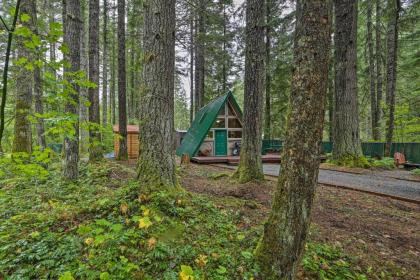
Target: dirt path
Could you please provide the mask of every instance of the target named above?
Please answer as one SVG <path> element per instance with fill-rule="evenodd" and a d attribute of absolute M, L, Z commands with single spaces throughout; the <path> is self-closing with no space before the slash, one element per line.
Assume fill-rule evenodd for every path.
<path fill-rule="evenodd" d="M 311 240 L 322 242 L 341 247 L 347 252 L 356 257 L 360 265 L 379 271 L 385 271 L 382 279 L 420 279 L 420 247 L 420 205 L 403 202 L 353 191 L 338 189 L 319 185 L 312 214 Z M 209 166 L 190 165 L 184 172 L 182 179 L 183 186 L 190 191 L 207 195 L 222 207 L 227 207 L 226 198 L 241 198 L 244 202 L 238 211 L 242 218 L 241 227 L 250 227 L 261 224 L 265 219 L 270 208 L 271 195 L 275 187 L 275 182 L 269 181 L 262 183 L 238 184 L 229 178 L 231 171 Z"/>
<path fill-rule="evenodd" d="M 420 182 L 410 181 L 392 178 L 389 171 L 385 174 L 378 172 L 367 172 L 363 174 L 354 174 L 345 172 L 330 170 L 320 169 L 318 182 L 321 184 L 332 185 L 337 185 L 367 191 L 377 192 L 389 195 L 402 197 L 407 199 L 420 201 Z M 280 170 L 280 166 L 276 164 L 264 164 L 263 167 L 265 175 L 278 176 Z M 223 167 L 228 168 L 235 169 L 236 166 L 223 165 Z"/>

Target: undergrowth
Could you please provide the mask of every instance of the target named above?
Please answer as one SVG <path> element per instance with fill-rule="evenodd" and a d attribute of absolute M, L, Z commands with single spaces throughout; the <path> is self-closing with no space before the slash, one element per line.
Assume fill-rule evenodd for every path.
<path fill-rule="evenodd" d="M 357 158 L 353 157 L 346 157 L 341 160 L 336 160 L 329 158 L 327 161 L 327 163 L 339 166 L 343 166 L 353 168 L 363 168 L 368 169 L 372 168 L 379 169 L 385 169 L 390 170 L 396 168 L 395 163 L 393 158 L 387 158 L 377 159 L 369 157 L 362 156 Z"/>
<path fill-rule="evenodd" d="M 81 164 L 81 176 L 76 184 L 61 181 L 59 166 L 51 163 L 42 180 L 17 180 L 18 174 L 2 177 L 0 193 L 0 278 L 9 279 L 177 279 L 185 280 L 210 279 L 258 279 L 258 269 L 253 258 L 253 250 L 261 233 L 261 225 L 246 230 L 236 226 L 235 209 L 219 209 L 206 197 L 181 191 L 176 193 L 167 192 L 143 193 L 133 178 L 133 170 L 114 163 L 106 162 L 95 165 Z M 309 243 L 303 261 L 303 269 L 305 276 L 323 279 L 366 279 L 363 273 L 352 264 L 354 260 L 338 249 L 323 244 Z"/>
<path fill-rule="evenodd" d="M 420 169 L 418 168 L 416 169 L 414 169 L 410 171 L 411 174 L 416 176 L 420 176 Z"/>

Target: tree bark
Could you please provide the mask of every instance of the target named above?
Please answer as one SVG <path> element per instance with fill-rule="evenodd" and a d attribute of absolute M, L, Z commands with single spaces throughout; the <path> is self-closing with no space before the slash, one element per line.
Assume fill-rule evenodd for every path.
<path fill-rule="evenodd" d="M 143 39 L 145 60 L 143 70 L 144 91 L 141 96 L 140 124 L 139 144 L 138 178 L 141 185 L 151 188 L 172 187 L 176 186 L 174 151 L 174 91 L 175 47 L 175 0 L 156 0 L 147 2 L 144 7 L 144 32 Z"/>
<path fill-rule="evenodd" d="M 101 136 L 99 129 L 100 121 L 99 86 L 99 0 L 89 0 L 89 80 L 97 86 L 89 88 L 88 95 L 90 104 L 89 109 L 89 161 L 96 161 L 102 159 Z"/>
<path fill-rule="evenodd" d="M 194 19 L 194 9 L 190 7 L 190 125 L 192 124 L 194 117 L 194 53 Z"/>
<path fill-rule="evenodd" d="M 118 37 L 118 91 L 119 131 L 119 145 L 118 160 L 125 160 L 128 158 L 127 145 L 127 113 L 126 90 L 126 78 L 125 37 L 125 0 L 118 0 L 118 33 L 117 31 Z"/>
<path fill-rule="evenodd" d="M 34 89 L 34 93 L 35 113 L 42 115 L 43 113 L 43 106 L 42 97 L 43 93 L 42 78 L 42 70 L 39 66 L 35 66 L 33 73 Z M 42 150 L 46 148 L 46 141 L 45 136 L 44 121 L 42 117 L 40 119 L 38 116 L 36 126 L 37 136 L 37 140 L 38 144 Z M 30 1 L 29 5 L 29 9 L 31 20 L 30 20 L 32 32 L 39 36 L 37 24 L 38 26 L 37 12 L 36 1 Z M 40 55 L 42 54 L 37 51 L 36 55 L 38 60 L 41 60 L 42 56 Z"/>
<path fill-rule="evenodd" d="M 102 124 L 104 127 L 107 126 L 108 112 L 108 56 L 108 4 L 107 0 L 103 0 L 103 63 L 102 68 L 103 66 L 102 97 Z"/>
<path fill-rule="evenodd" d="M 24 67 L 19 67 L 17 74 L 15 108 L 15 122 L 14 131 L 13 152 L 25 152 L 29 154 L 32 152 L 32 135 L 31 122 L 28 120 L 31 113 L 33 77 L 32 72 Z M 29 50 L 25 47 L 24 42 L 27 39 L 19 35 L 17 38 L 17 49 L 18 59 L 28 59 L 29 63 L 33 62 L 30 57 L 31 57 Z M 30 15 L 31 13 L 31 4 L 29 0 L 21 0 L 20 13 Z M 28 21 L 24 22 L 20 21 L 20 24 L 25 27 L 30 29 L 37 23 L 33 23 L 34 18 L 32 18 Z"/>
<path fill-rule="evenodd" d="M 377 107 L 376 110 L 376 115 L 378 124 L 377 125 L 377 133 L 378 141 L 381 137 L 381 130 L 380 121 L 382 117 L 382 92 L 383 88 L 382 67 L 382 49 L 381 26 L 381 19 L 382 13 L 381 4 L 381 0 L 376 0 L 376 15 L 375 36 L 375 40 L 376 44 L 375 48 L 376 54 L 375 52 L 376 68 L 376 95 L 377 93 L 376 102 Z"/>
<path fill-rule="evenodd" d="M 9 64 L 11 52 L 12 42 L 13 36 L 17 22 L 21 3 L 21 0 L 17 0 L 14 13 L 12 25 L 9 29 L 8 34 L 8 39 L 6 48 L 6 52 L 3 73 L 3 81 L 2 96 L 0 108 L 0 152 L 3 152 L 2 144 L 5 122 L 5 110 L 7 94 L 8 86 L 8 74 Z"/>
<path fill-rule="evenodd" d="M 265 1 L 251 0 L 247 0 L 246 5 L 246 26 L 245 67 L 244 96 L 244 108 L 242 138 L 240 157 L 240 161 L 237 173 L 240 182 L 247 182 L 253 180 L 258 180 L 264 178 L 261 159 L 263 103 L 265 86 L 265 63 L 266 57 L 265 34 L 265 16 L 266 12 L 265 5 Z"/>
<path fill-rule="evenodd" d="M 280 174 L 271 212 L 267 222 L 264 227 L 263 237 L 256 250 L 256 256 L 261 268 L 262 275 L 261 279 L 269 280 L 280 279 L 295 279 L 309 229 L 311 210 L 313 203 L 318 174 L 320 149 L 323 130 L 324 110 L 328 79 L 328 72 L 330 41 L 330 32 L 331 18 L 329 14 L 328 1 L 322 0 L 311 0 L 307 1 L 297 1 L 297 17 L 294 46 L 294 65 L 290 103 L 291 110 L 288 116 L 286 135 L 282 157 Z"/>
<path fill-rule="evenodd" d="M 112 15 L 113 21 L 112 28 L 113 32 L 111 32 L 112 39 L 111 41 L 112 47 L 111 52 L 112 50 L 111 59 L 111 76 L 110 95 L 110 105 L 111 121 L 113 125 L 116 124 L 116 75 L 116 49 L 115 44 L 116 46 L 115 37 L 115 9 L 113 9 Z"/>
<path fill-rule="evenodd" d="M 86 126 L 89 120 L 88 111 L 88 107 L 85 102 L 89 100 L 88 95 L 88 88 L 82 87 L 80 90 L 80 98 L 83 102 L 79 102 L 79 122 L 83 124 L 79 126 L 80 139 L 79 148 L 80 154 L 85 155 L 88 153 L 89 145 L 89 132 Z M 88 8 L 88 0 L 81 1 L 81 12 L 82 24 L 81 47 L 80 56 L 81 54 L 80 66 L 81 70 L 85 73 L 89 72 L 88 60 L 89 54 L 88 46 L 89 36 Z"/>
<path fill-rule="evenodd" d="M 81 17 L 80 0 L 64 0 L 63 2 L 64 40 L 69 50 L 67 54 L 65 54 L 65 59 L 70 63 L 64 67 L 64 78 L 70 83 L 65 90 L 69 95 L 72 100 L 65 104 L 65 112 L 74 119 L 73 122 L 73 135 L 66 135 L 64 139 L 63 177 L 67 179 L 72 180 L 77 179 L 78 175 L 79 147 L 78 148 L 79 126 L 78 118 L 79 96 L 79 87 L 74 79 L 74 73 L 80 71 L 80 50 L 81 42 L 82 24 Z"/>
<path fill-rule="evenodd" d="M 334 125 L 333 158 L 339 162 L 346 159 L 357 160 L 362 156 L 361 144 L 359 134 L 359 119 L 357 83 L 357 0 L 335 0 L 335 76 L 335 106 Z"/>
<path fill-rule="evenodd" d="M 267 20 L 266 29 L 266 72 L 265 95 L 265 108 L 264 113 L 265 111 L 264 120 L 264 139 L 271 139 L 271 75 L 270 62 L 271 52 L 270 54 L 271 46 L 271 19 L 272 21 L 271 14 L 271 10 L 272 0 L 266 0 L 266 22 Z"/>
<path fill-rule="evenodd" d="M 378 130 L 377 107 L 376 82 L 375 81 L 376 77 L 375 72 L 375 61 L 373 41 L 372 15 L 373 7 L 373 1 L 367 1 L 367 35 L 366 39 L 368 48 L 368 62 L 370 90 L 371 116 L 372 138 L 374 140 L 379 140 Z"/>
<path fill-rule="evenodd" d="M 205 78 L 205 46 L 204 39 L 205 41 L 206 24 L 205 20 L 206 14 L 206 0 L 199 0 L 198 7 L 198 16 L 196 31 L 197 35 L 195 39 L 195 93 L 195 114 L 199 111 L 204 104 L 204 100 Z"/>
<path fill-rule="evenodd" d="M 389 0 L 388 4 L 389 6 L 388 10 L 390 14 L 389 19 L 388 25 L 387 40 L 387 79 L 386 84 L 387 104 L 389 112 L 388 113 L 387 129 L 386 138 L 385 156 L 391 156 L 391 147 L 393 138 L 394 128 L 395 99 L 396 92 L 397 70 L 397 62 L 398 40 L 398 28 L 399 14 L 401 7 L 400 0 Z"/>

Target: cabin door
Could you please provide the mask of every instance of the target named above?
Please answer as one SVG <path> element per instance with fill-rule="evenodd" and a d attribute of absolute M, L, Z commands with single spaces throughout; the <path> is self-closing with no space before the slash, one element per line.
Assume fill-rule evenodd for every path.
<path fill-rule="evenodd" d="M 227 154 L 227 130 L 223 129 L 218 129 L 216 130 L 215 131 L 215 156 L 226 156 Z"/>

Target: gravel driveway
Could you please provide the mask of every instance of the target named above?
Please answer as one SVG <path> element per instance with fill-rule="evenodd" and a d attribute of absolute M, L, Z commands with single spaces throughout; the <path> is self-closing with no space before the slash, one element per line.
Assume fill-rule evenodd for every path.
<path fill-rule="evenodd" d="M 420 182 L 409 181 L 391 178 L 386 176 L 380 176 L 380 173 L 366 174 L 355 174 L 330 170 L 320 169 L 318 181 L 321 184 L 338 185 L 361 190 L 379 192 L 385 194 L 407 198 L 408 199 L 420 201 Z M 277 164 L 263 164 L 263 170 L 266 175 L 278 176 L 281 167 Z M 237 168 L 233 166 L 228 166 L 231 168 Z"/>

